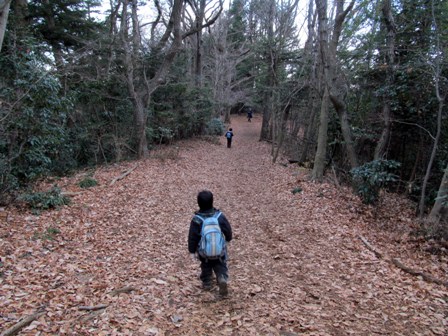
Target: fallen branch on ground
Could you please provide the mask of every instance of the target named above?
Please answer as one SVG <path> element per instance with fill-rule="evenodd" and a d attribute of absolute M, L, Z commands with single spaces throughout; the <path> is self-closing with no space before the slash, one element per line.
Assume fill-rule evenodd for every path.
<path fill-rule="evenodd" d="M 98 310 L 94 311 L 87 311 L 89 312 L 78 317 L 79 320 L 83 322 L 87 322 L 96 318 L 103 313 L 103 310 Z"/>
<path fill-rule="evenodd" d="M 392 263 L 403 271 L 409 274 L 416 276 L 421 276 L 425 281 L 434 283 L 448 287 L 448 281 L 445 281 L 438 279 L 431 275 L 423 272 L 414 270 L 404 265 L 398 260 L 394 258 L 395 259 L 391 259 Z"/>
<path fill-rule="evenodd" d="M 363 237 L 359 236 L 360 239 L 369 250 L 374 253 L 377 258 L 382 259 L 394 265 L 406 273 L 416 276 L 421 276 L 423 280 L 429 282 L 434 283 L 448 287 L 448 281 L 444 281 L 424 272 L 415 270 L 404 265 L 396 258 L 391 258 L 379 251 L 374 247 Z"/>
<path fill-rule="evenodd" d="M 30 324 L 41 316 L 45 314 L 45 312 L 39 312 L 28 316 L 23 319 L 8 329 L 4 331 L 0 334 L 0 336 L 10 336 L 15 335 L 22 329 Z"/>
<path fill-rule="evenodd" d="M 113 179 L 109 185 L 110 186 L 111 186 L 118 181 L 122 179 L 128 175 L 137 168 L 138 165 L 135 165 L 135 166 L 125 172 L 119 176 Z"/>
<path fill-rule="evenodd" d="M 106 304 L 99 304 L 101 305 L 91 306 L 81 306 L 77 309 L 82 310 L 93 311 L 107 308 L 109 306 Z"/>
<path fill-rule="evenodd" d="M 361 240 L 370 251 L 374 253 L 377 258 L 382 259 L 383 257 L 382 253 L 376 250 L 364 237 L 360 236 L 359 237 Z"/>
<path fill-rule="evenodd" d="M 124 287 L 114 290 L 109 293 L 110 295 L 115 296 L 121 293 L 128 293 L 137 289 L 131 286 L 127 286 L 125 287 Z"/>
<path fill-rule="evenodd" d="M 70 197 L 79 195 L 83 193 L 84 192 L 70 192 L 66 191 L 64 192 L 65 191 L 61 192 L 61 195 L 64 196 L 68 196 Z"/>

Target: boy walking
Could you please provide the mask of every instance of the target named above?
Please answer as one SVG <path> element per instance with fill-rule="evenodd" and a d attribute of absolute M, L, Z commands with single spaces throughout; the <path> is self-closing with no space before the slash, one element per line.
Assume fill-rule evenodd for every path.
<path fill-rule="evenodd" d="M 253 116 L 252 111 L 250 108 L 249 111 L 247 113 L 248 123 L 249 121 L 250 123 Z"/>
<path fill-rule="evenodd" d="M 232 230 L 230 224 L 224 215 L 217 209 L 213 207 L 213 195 L 209 190 L 204 190 L 198 193 L 197 198 L 199 209 L 195 214 L 191 221 L 189 230 L 188 241 L 188 249 L 193 259 L 197 256 L 201 263 L 201 272 L 200 277 L 204 290 L 211 290 L 213 282 L 213 273 L 215 274 L 219 289 L 220 296 L 227 296 L 228 292 L 227 284 L 228 280 L 227 253 L 226 245 L 224 245 L 223 253 L 218 257 L 210 259 L 206 257 L 204 252 L 199 247 L 201 240 L 204 221 L 212 217 L 216 218 L 226 243 L 232 241 Z"/>
<path fill-rule="evenodd" d="M 225 135 L 227 140 L 227 148 L 231 148 L 232 139 L 234 135 L 233 132 L 232 128 L 229 128 L 229 129 L 226 133 Z"/>

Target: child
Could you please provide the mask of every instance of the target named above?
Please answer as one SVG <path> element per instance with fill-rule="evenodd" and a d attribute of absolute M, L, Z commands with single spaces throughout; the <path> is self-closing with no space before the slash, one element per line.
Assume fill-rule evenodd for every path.
<path fill-rule="evenodd" d="M 232 139 L 234 135 L 232 129 L 233 128 L 229 128 L 229 130 L 227 131 L 225 135 L 227 140 L 227 148 L 231 148 L 231 145 Z"/>
<path fill-rule="evenodd" d="M 251 122 L 252 116 L 253 118 L 252 111 L 253 110 L 249 110 L 247 113 L 247 117 L 249 122 Z"/>
<path fill-rule="evenodd" d="M 198 254 L 198 246 L 201 239 L 202 222 L 203 222 L 201 218 L 206 218 L 211 217 L 220 211 L 213 207 L 213 193 L 207 190 L 203 190 L 197 194 L 197 200 L 199 207 L 199 211 L 196 212 L 190 224 L 188 239 L 188 249 L 193 259 L 195 259 L 197 255 L 201 263 L 201 271 L 200 278 L 202 282 L 202 285 L 205 290 L 210 290 L 212 286 L 213 276 L 214 271 L 219 288 L 219 294 L 222 296 L 227 296 L 228 292 L 227 284 L 228 280 L 227 251 L 225 250 L 224 256 L 218 259 L 206 259 Z M 232 230 L 230 224 L 222 212 L 218 219 L 219 226 L 225 238 L 226 242 L 230 242 L 232 239 Z"/>

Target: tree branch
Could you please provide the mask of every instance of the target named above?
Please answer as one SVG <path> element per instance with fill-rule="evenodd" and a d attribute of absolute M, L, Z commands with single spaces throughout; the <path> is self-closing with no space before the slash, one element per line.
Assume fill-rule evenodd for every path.
<path fill-rule="evenodd" d="M 425 281 L 448 287 L 448 281 L 444 281 L 422 271 L 418 271 L 404 265 L 396 258 L 391 258 L 385 254 L 378 250 L 374 247 L 363 237 L 359 236 L 360 239 L 369 250 L 375 254 L 378 259 L 382 259 L 394 265 L 406 273 L 416 276 L 420 276 Z"/>
<path fill-rule="evenodd" d="M 110 186 L 111 186 L 128 175 L 138 167 L 138 165 L 135 165 L 135 166 L 125 172 L 119 176 L 113 179 L 109 185 Z"/>
<path fill-rule="evenodd" d="M 44 312 L 38 312 L 33 314 L 26 317 L 8 329 L 4 331 L 0 334 L 0 336 L 10 336 L 15 335 L 21 330 L 25 327 L 32 323 L 35 320 L 39 318 L 46 313 Z"/>
<path fill-rule="evenodd" d="M 219 6 L 218 12 L 210 19 L 208 21 L 207 19 L 205 24 L 202 24 L 197 27 L 192 28 L 188 31 L 182 35 L 182 39 L 184 39 L 198 32 L 198 31 L 208 27 L 214 24 L 219 17 L 223 9 L 223 4 L 222 0 L 220 0 L 219 3 L 220 8 Z"/>
<path fill-rule="evenodd" d="M 108 305 L 106 304 L 98 304 L 100 305 L 92 306 L 82 306 L 78 307 L 79 310 L 94 311 L 104 309 L 108 307 Z"/>

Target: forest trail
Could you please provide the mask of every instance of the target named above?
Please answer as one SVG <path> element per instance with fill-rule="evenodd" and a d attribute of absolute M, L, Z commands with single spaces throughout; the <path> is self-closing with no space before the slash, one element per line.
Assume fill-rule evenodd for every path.
<path fill-rule="evenodd" d="M 153 152 L 155 157 L 139 162 L 135 170 L 123 179 L 110 186 L 110 181 L 136 164 L 131 162 L 97 169 L 94 176 L 101 184 L 74 197 L 70 206 L 36 215 L 21 211 L 11 211 L 7 227 L 1 227 L 0 330 L 10 327 L 21 317 L 40 309 L 46 313 L 22 330 L 21 335 L 311 335 L 447 335 L 448 329 L 446 288 L 405 273 L 370 252 L 358 237 L 363 236 L 379 249 L 418 269 L 424 269 L 441 278 L 448 276 L 446 265 L 438 259 L 415 249 L 407 239 L 399 237 L 409 228 L 412 211 L 392 197 L 387 207 L 376 212 L 360 203 L 349 190 L 328 184 L 315 184 L 305 179 L 306 173 L 295 166 L 272 163 L 269 144 L 258 141 L 262 118 L 256 116 L 250 124 L 243 116 L 231 119 L 235 135 L 231 150 L 226 148 L 224 136 L 217 145 L 200 139 L 179 142 L 176 146 Z M 187 249 L 187 237 L 190 219 L 197 208 L 196 195 L 201 189 L 209 189 L 215 194 L 215 205 L 225 213 L 233 227 L 234 240 L 229 244 L 230 296 L 221 300 L 215 292 L 202 292 L 198 277 L 200 265 L 190 260 Z M 80 191 L 76 186 L 81 175 L 57 181 L 65 190 Z M 60 232 L 51 240 L 35 233 L 48 232 L 48 227 L 57 227 Z M 107 305 L 105 309 L 86 311 L 79 306 L 94 306 Z M 123 289 L 123 293 L 114 296 L 112 290 Z M 303 191 L 291 193 L 297 186 Z"/>

